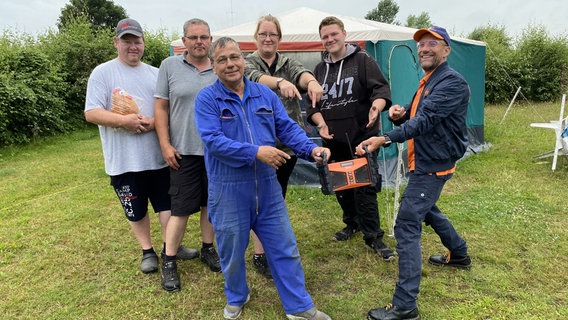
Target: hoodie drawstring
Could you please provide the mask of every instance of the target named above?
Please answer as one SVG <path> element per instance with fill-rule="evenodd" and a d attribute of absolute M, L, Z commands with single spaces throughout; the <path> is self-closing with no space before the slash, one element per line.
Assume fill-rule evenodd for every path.
<path fill-rule="evenodd" d="M 340 83 L 342 71 L 342 68 L 344 60 L 341 60 L 340 63 L 336 81 L 336 85 L 339 85 Z M 329 67 L 329 62 L 326 62 L 326 72 L 322 83 L 325 84 L 329 73 L 330 65 Z"/>
<path fill-rule="evenodd" d="M 329 70 L 330 66 L 329 68 L 329 64 L 330 63 L 326 62 L 326 71 L 322 84 L 325 84 L 328 76 Z"/>
<path fill-rule="evenodd" d="M 336 84 L 339 85 L 340 83 L 341 76 L 342 72 L 342 66 L 344 62 L 343 58 L 340 63 L 340 64 L 337 76 Z"/>

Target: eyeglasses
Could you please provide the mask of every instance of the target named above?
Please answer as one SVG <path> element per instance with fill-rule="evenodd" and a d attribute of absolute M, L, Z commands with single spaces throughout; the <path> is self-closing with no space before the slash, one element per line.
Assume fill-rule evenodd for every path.
<path fill-rule="evenodd" d="M 427 45 L 430 47 L 434 47 L 441 43 L 445 45 L 445 41 L 441 40 L 429 40 L 427 41 L 421 41 L 417 43 L 417 47 L 419 48 L 423 48 Z"/>
<path fill-rule="evenodd" d="M 199 36 L 186 36 L 184 37 L 191 41 L 197 41 L 198 39 L 202 41 L 203 42 L 207 41 L 211 38 L 210 37 L 209 35 L 203 35 Z"/>
<path fill-rule="evenodd" d="M 223 65 L 227 63 L 228 59 L 229 60 L 234 63 L 238 61 L 242 58 L 242 55 L 240 54 L 231 54 L 230 56 L 226 57 L 227 56 L 222 56 L 215 60 L 215 63 L 219 65 Z"/>
<path fill-rule="evenodd" d="M 270 39 L 278 39 L 279 35 L 280 34 L 274 33 L 259 33 L 257 34 L 259 38 L 259 39 L 264 40 L 268 37 L 270 37 Z"/>

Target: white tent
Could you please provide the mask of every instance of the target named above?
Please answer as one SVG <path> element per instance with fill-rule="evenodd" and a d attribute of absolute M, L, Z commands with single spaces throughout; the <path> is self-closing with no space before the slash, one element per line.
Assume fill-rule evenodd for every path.
<path fill-rule="evenodd" d="M 279 14 L 274 14 L 280 21 L 283 37 L 278 50 L 302 62 L 307 69 L 312 69 L 321 59 L 320 52 L 324 50 L 319 35 L 319 24 L 324 18 L 332 15 L 342 19 L 347 33 L 347 41 L 355 42 L 373 56 L 391 85 L 393 102 L 400 104 L 408 103 L 411 98 L 422 75 L 422 71 L 417 61 L 416 45 L 412 37 L 416 29 L 399 26 L 338 14 L 324 12 L 305 7 L 301 7 Z M 468 112 L 468 129 L 470 133 L 470 146 L 484 146 L 483 128 L 485 87 L 485 43 L 452 36 L 452 53 L 448 59 L 450 65 L 464 75 L 470 86 L 472 95 Z M 232 27 L 212 32 L 213 40 L 226 35 L 238 41 L 242 50 L 249 53 L 257 49 L 253 36 L 256 29 L 257 19 Z M 180 39 L 171 43 L 170 54 L 179 54 L 185 49 Z M 391 154 L 397 154 L 393 146 Z"/>
<path fill-rule="evenodd" d="M 335 16 L 343 21 L 347 34 L 347 41 L 366 41 L 393 40 L 411 40 L 416 29 L 388 24 L 365 19 L 324 12 L 305 7 L 300 7 L 283 13 L 274 15 L 280 22 L 283 34 L 279 47 L 279 51 L 303 51 L 310 50 L 319 51 L 323 50 L 319 36 L 319 24 L 324 17 Z M 235 26 L 212 32 L 213 40 L 223 36 L 228 36 L 236 40 L 244 51 L 252 51 L 256 50 L 253 37 L 256 27 L 257 21 L 255 20 Z M 178 53 L 184 50 L 181 38 L 171 43 L 174 52 Z M 480 45 L 485 43 L 466 39 L 452 38 L 452 40 Z"/>
<path fill-rule="evenodd" d="M 356 43 L 374 57 L 391 86 L 392 99 L 394 103 L 404 104 L 410 101 L 423 74 L 417 59 L 416 45 L 412 37 L 416 29 L 388 24 L 344 15 L 324 12 L 305 7 L 301 7 L 290 11 L 274 15 L 280 21 L 283 36 L 279 46 L 279 50 L 303 63 L 308 69 L 312 69 L 321 59 L 320 52 L 324 50 L 319 35 L 319 24 L 325 17 L 334 16 L 342 20 L 347 32 L 347 41 Z M 452 53 L 448 59 L 450 65 L 464 76 L 470 85 L 471 95 L 467 121 L 471 149 L 475 150 L 485 144 L 483 131 L 484 123 L 485 43 L 452 36 Z M 256 29 L 257 19 L 236 26 L 212 32 L 213 40 L 226 36 L 236 39 L 243 51 L 251 52 L 257 49 L 253 35 Z M 381 148 L 381 152 L 395 165 L 399 152 L 394 145 L 386 149 Z M 172 42 L 170 50 L 172 54 L 181 53 L 185 49 L 180 39 Z M 387 132 L 393 125 L 386 118 L 386 113 L 382 113 L 383 123 L 382 131 Z M 386 169 L 387 173 L 383 177 L 392 182 L 393 170 Z M 310 136 L 318 138 L 317 132 L 313 132 L 311 126 L 307 126 L 307 131 Z"/>
<path fill-rule="evenodd" d="M 318 11 L 310 8 L 301 7 L 281 14 L 273 14 L 280 22 L 283 36 L 278 49 L 284 54 L 300 61 L 306 68 L 311 69 L 321 60 L 321 53 L 324 49 L 319 36 L 319 24 L 326 16 L 335 16 L 344 22 L 348 42 L 355 42 L 375 59 L 390 85 L 393 103 L 404 104 L 409 103 L 423 74 L 417 59 L 416 44 L 412 37 L 416 29 L 382 23 L 365 19 Z M 484 95 L 485 73 L 485 43 L 456 37 L 452 37 L 452 53 L 448 59 L 451 66 L 462 74 L 470 85 L 471 95 L 467 123 L 471 150 L 475 150 L 484 144 Z M 382 148 L 379 154 L 380 172 L 383 178 L 383 186 L 391 187 L 399 185 L 400 176 L 399 171 L 403 165 L 403 156 L 406 152 L 401 145 L 394 144 L 387 148 Z M 226 36 L 236 39 L 243 51 L 250 52 L 257 50 L 253 35 L 256 29 L 257 19 L 255 20 L 232 27 L 212 32 L 213 40 Z M 319 186 L 315 165 L 299 159 L 290 179 L 290 184 L 299 184 Z M 381 116 L 381 133 L 390 131 L 392 124 L 387 118 L 388 113 L 383 112 Z M 180 39 L 171 43 L 170 54 L 179 54 L 185 50 Z M 320 139 L 317 131 L 311 126 L 306 126 L 307 133 L 316 142 Z"/>

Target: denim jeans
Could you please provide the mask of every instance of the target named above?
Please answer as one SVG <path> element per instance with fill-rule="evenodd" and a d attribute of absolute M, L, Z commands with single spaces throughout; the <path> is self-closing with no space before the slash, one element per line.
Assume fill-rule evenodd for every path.
<path fill-rule="evenodd" d="M 417 306 L 416 302 L 419 290 L 422 267 L 421 237 L 422 231 L 422 222 L 432 227 L 441 240 L 444 246 L 449 249 L 451 253 L 458 256 L 467 254 L 467 244 L 458 234 L 449 220 L 439 209 L 436 204 L 445 183 L 451 178 L 451 174 L 442 176 L 423 174 L 415 174 L 411 171 L 407 186 L 403 194 L 401 204 L 395 225 L 394 231 L 397 242 L 396 248 L 399 258 L 399 276 L 392 303 L 400 309 L 412 309 Z"/>

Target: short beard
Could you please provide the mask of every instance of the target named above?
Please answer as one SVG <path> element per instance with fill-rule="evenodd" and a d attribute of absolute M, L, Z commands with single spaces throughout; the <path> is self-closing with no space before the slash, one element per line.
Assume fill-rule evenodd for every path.
<path fill-rule="evenodd" d="M 421 63 L 421 65 L 424 71 L 428 72 L 433 70 L 437 68 L 441 63 L 442 61 L 440 58 L 436 57 L 433 60 L 432 58 L 432 62 L 430 65 L 426 66 L 425 65 Z"/>

